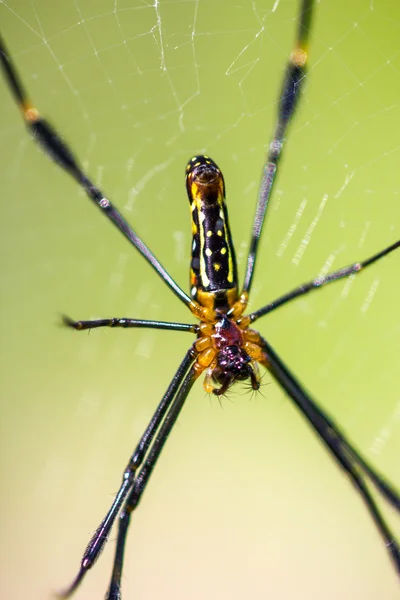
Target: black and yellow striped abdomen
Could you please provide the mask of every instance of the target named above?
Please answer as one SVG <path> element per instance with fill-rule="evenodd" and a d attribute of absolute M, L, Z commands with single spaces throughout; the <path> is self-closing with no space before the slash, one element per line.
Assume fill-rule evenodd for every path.
<path fill-rule="evenodd" d="M 190 278 L 191 288 L 191 297 L 200 304 L 212 308 L 230 308 L 237 299 L 237 269 L 225 202 L 225 189 L 223 176 L 217 165 L 208 156 L 195 156 L 188 163 L 186 170 L 186 185 L 191 208 L 192 228 L 192 254 Z"/>

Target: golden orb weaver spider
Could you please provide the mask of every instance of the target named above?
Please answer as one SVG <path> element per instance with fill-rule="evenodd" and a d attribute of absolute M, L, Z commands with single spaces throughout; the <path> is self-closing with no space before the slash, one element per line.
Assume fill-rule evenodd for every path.
<path fill-rule="evenodd" d="M 341 464 L 345 463 L 356 480 L 360 476 L 359 469 L 369 476 L 383 495 L 399 508 L 398 496 L 346 441 L 332 434 L 333 426 L 318 407 L 313 406 L 312 401 L 267 343 L 248 328 L 250 322 L 241 314 L 247 302 L 246 292 L 250 290 L 256 252 L 263 218 L 256 221 L 245 280 L 244 293 L 238 297 L 234 291 L 232 300 L 227 291 L 235 288 L 234 262 L 226 216 L 221 229 L 211 212 L 204 221 L 212 227 L 206 230 L 198 220 L 195 224 L 197 228 L 197 250 L 201 249 L 204 264 L 199 266 L 193 256 L 193 283 L 197 289 L 191 295 L 200 303 L 200 309 L 180 290 L 136 236 L 131 239 L 183 302 L 190 305 L 194 314 L 199 317 L 204 325 L 201 331 L 194 325 L 170 324 L 157 321 L 153 323 L 131 319 L 78 322 L 65 321 L 68 325 L 81 329 L 97 326 L 142 326 L 190 331 L 199 335 L 195 348 L 196 356 L 187 354 L 171 385 L 167 399 L 174 402 L 158 433 L 164 441 L 179 409 L 196 374 L 189 370 L 189 363 L 194 361 L 197 371 L 205 371 L 208 391 L 217 383 L 224 391 L 236 379 L 249 376 L 255 390 L 259 382 L 255 364 L 259 362 L 268 368 L 303 410 L 311 410 L 307 416 L 318 421 L 313 425 Z M 118 214 L 82 173 L 67 149 L 60 141 L 59 137 L 27 102 L 25 94 L 7 53 L 3 48 L 2 58 L 8 80 L 13 88 L 27 123 L 50 155 L 81 183 L 88 193 L 111 218 L 115 217 L 120 229 L 125 227 Z M 287 79 L 282 96 L 281 112 L 276 135 L 269 158 L 270 174 L 275 171 L 286 128 L 297 102 L 305 72 L 307 35 L 312 2 L 305 2 L 302 11 L 302 21 L 297 46 L 286 74 Z M 188 177 L 196 180 L 188 186 L 192 206 L 202 197 L 198 190 L 199 183 L 206 186 L 220 181 L 216 165 L 204 157 L 196 157 L 188 164 Z M 366 266 L 398 247 L 400 242 L 396 243 L 363 262 L 312 283 L 310 287 L 314 288 L 359 270 L 360 266 Z M 121 526 L 118 540 L 116 560 L 109 597 L 118 598 L 125 529 Z M 135 493 L 141 494 L 162 444 L 151 449 L 137 480 L 140 491 L 133 484 Z M 303 287 L 249 315 L 251 322 L 292 298 L 308 291 Z M 221 273 L 229 284 L 218 288 L 207 283 L 216 266 L 214 251 L 221 254 Z M 227 243 L 224 247 L 207 247 L 207 233 L 214 228 L 222 232 L 221 239 Z M 377 524 L 398 567 L 398 549 L 393 537 L 388 538 L 382 523 Z M 264 180 L 266 187 L 261 195 L 259 207 L 265 202 L 264 211 L 272 188 L 267 176 Z M 368 496 L 364 496 L 375 519 L 379 511 L 368 502 Z M 223 249 L 233 264 L 223 263 Z M 199 300 L 198 289 L 211 296 Z M 233 347 L 239 355 L 237 364 L 231 355 Z M 221 342 L 221 331 L 227 331 L 225 337 L 230 343 Z M 220 187 L 216 198 L 221 204 L 223 195 Z M 214 364 L 212 372 L 206 372 L 219 357 L 224 360 Z M 84 570 L 91 566 L 85 555 Z M 184 384 L 180 383 L 186 370 L 188 370 Z M 225 362 L 229 359 L 233 365 L 228 368 Z M 94 539 L 91 552 L 97 551 Z M 216 294 L 216 289 L 222 290 L 222 294 Z M 217 308 L 218 318 L 212 311 Z M 126 524 L 126 518 L 120 521 Z"/>

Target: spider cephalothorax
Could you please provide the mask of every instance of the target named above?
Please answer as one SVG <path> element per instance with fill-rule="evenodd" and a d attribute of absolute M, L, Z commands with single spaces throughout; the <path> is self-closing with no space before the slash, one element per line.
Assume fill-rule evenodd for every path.
<path fill-rule="evenodd" d="M 198 375 L 206 371 L 204 386 L 206 392 L 218 395 L 223 395 L 234 382 L 250 379 L 253 390 L 259 389 L 260 381 L 258 362 L 265 365 L 267 358 L 262 346 L 262 338 L 256 331 L 249 329 L 245 325 L 243 329 L 233 318 L 229 318 L 226 314 L 222 314 L 213 322 L 201 323 L 199 329 L 199 336 L 194 346 L 197 357 L 195 365 Z"/>

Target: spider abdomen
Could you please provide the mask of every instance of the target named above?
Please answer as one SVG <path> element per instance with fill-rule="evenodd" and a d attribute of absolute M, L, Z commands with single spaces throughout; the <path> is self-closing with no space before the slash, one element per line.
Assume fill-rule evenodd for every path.
<path fill-rule="evenodd" d="M 223 176 L 217 165 L 208 156 L 195 156 L 188 163 L 186 170 L 186 186 L 191 207 L 192 229 L 192 253 L 190 277 L 191 297 L 202 305 L 212 308 L 228 309 L 237 299 L 237 274 L 236 261 L 231 236 L 225 200 L 225 189 Z"/>

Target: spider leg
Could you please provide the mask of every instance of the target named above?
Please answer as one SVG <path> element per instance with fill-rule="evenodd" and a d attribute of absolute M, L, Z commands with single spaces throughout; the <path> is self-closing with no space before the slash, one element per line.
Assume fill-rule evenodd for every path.
<path fill-rule="evenodd" d="M 380 474 L 363 459 L 346 438 L 334 421 L 330 418 L 324 412 L 309 395 L 268 343 L 263 339 L 264 350 L 266 355 L 264 365 L 291 398 L 312 427 L 338 464 L 345 472 L 364 502 L 382 538 L 398 574 L 400 575 L 400 546 L 395 536 L 386 522 L 367 486 L 365 474 L 380 494 L 388 500 L 395 509 L 400 513 L 400 496 L 396 490 L 388 484 Z"/>
<path fill-rule="evenodd" d="M 187 396 L 196 378 L 196 374 L 192 365 L 195 357 L 192 348 L 186 354 L 132 455 L 124 471 L 121 485 L 110 509 L 91 539 L 83 555 L 79 572 L 70 586 L 57 595 L 61 598 L 69 598 L 79 586 L 88 570 L 93 566 L 100 554 L 106 542 L 114 522 L 124 504 L 124 509 L 121 515 L 123 524 L 129 523 L 130 512 L 137 506 L 157 459 L 176 420 Z M 115 580 L 118 567 L 122 569 L 123 551 L 127 528 L 126 524 L 126 532 L 118 534 L 117 551 L 113 573 L 113 582 Z M 134 506 L 128 505 L 127 498 L 135 502 Z M 109 598 L 119 598 L 120 596 L 114 594 Z"/>
<path fill-rule="evenodd" d="M 314 4 L 313 0 L 302 0 L 300 12 L 300 20 L 294 49 L 292 52 L 284 74 L 284 78 L 278 106 L 278 115 L 274 133 L 263 169 L 258 200 L 256 208 L 244 282 L 242 293 L 248 293 L 251 287 L 257 252 L 267 209 L 274 183 L 279 161 L 281 157 L 288 126 L 293 116 L 299 100 L 306 74 L 306 70 L 308 43 L 311 21 Z"/>
<path fill-rule="evenodd" d="M 350 276 L 350 275 L 359 273 L 360 271 L 379 260 L 400 247 L 400 240 L 377 253 L 362 262 L 358 262 L 342 268 L 325 276 L 319 277 L 309 282 L 303 284 L 295 288 L 289 292 L 283 295 L 261 308 L 248 315 L 251 323 L 268 313 L 298 297 L 308 293 L 313 290 L 320 288 L 327 284 Z"/>
<path fill-rule="evenodd" d="M 38 111 L 30 102 L 4 43 L 0 35 L 0 59 L 6 79 L 13 93 L 15 99 L 21 111 L 26 124 L 32 133 L 34 138 L 48 156 L 76 180 L 90 198 L 100 209 L 105 215 L 142 255 L 181 301 L 188 306 L 193 304 L 190 298 L 176 283 L 146 245 L 104 194 L 88 177 L 81 168 L 76 160 L 72 151 L 59 134 L 47 120 L 41 117 Z"/>
<path fill-rule="evenodd" d="M 137 508 L 150 476 L 158 458 L 175 422 L 178 417 L 189 392 L 197 376 L 193 367 L 186 376 L 169 409 L 167 414 L 149 451 L 146 459 L 141 469 L 125 502 L 119 517 L 119 523 L 117 541 L 112 574 L 109 588 L 105 597 L 106 600 L 120 600 L 121 596 L 121 577 L 123 568 L 123 564 L 125 545 L 132 512 Z"/>
<path fill-rule="evenodd" d="M 126 318 L 110 318 L 79 321 L 75 321 L 64 315 L 62 318 L 63 324 L 71 328 L 78 330 L 84 330 L 104 327 L 141 328 L 146 328 L 170 330 L 183 331 L 191 332 L 197 334 L 199 330 L 199 326 L 196 324 L 188 324 L 172 322 Z"/>

